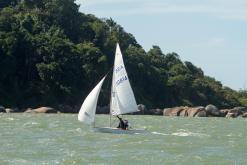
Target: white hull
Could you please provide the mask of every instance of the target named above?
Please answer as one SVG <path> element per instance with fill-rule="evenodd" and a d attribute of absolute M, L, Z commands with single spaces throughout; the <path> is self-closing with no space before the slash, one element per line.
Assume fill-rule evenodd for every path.
<path fill-rule="evenodd" d="M 144 129 L 133 129 L 125 130 L 116 128 L 108 127 L 95 127 L 94 126 L 93 131 L 97 132 L 106 133 L 122 134 L 141 134 L 146 133 L 148 132 Z"/>

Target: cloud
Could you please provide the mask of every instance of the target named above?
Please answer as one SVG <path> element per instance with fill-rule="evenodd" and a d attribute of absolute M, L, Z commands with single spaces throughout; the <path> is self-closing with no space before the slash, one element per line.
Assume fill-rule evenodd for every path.
<path fill-rule="evenodd" d="M 77 3 L 82 4 L 83 8 L 90 8 L 94 15 L 95 14 L 111 17 L 109 16 L 120 16 L 139 15 L 162 14 L 168 13 L 175 14 L 202 14 L 211 16 L 223 19 L 238 20 L 247 20 L 247 1 L 243 0 L 213 0 L 201 1 L 199 2 L 195 0 L 189 0 L 185 2 L 170 0 L 165 1 L 161 0 L 134 0 L 136 1 L 130 0 L 77 0 Z"/>

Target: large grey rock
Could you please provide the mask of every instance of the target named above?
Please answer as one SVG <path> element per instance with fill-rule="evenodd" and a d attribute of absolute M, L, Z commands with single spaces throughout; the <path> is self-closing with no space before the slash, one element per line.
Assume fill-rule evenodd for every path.
<path fill-rule="evenodd" d="M 195 113 L 195 117 L 207 117 L 207 114 L 205 110 L 201 111 L 197 111 L 199 112 L 196 114 Z"/>
<path fill-rule="evenodd" d="M 205 109 L 207 113 L 208 116 L 213 116 L 220 117 L 221 115 L 219 109 L 214 105 L 210 104 L 206 106 Z"/>
<path fill-rule="evenodd" d="M 206 111 L 204 107 L 200 106 L 201 107 L 197 107 L 195 108 L 195 112 L 193 116 L 194 117 L 207 117 L 207 115 Z"/>
<path fill-rule="evenodd" d="M 221 109 L 220 112 L 220 117 L 226 117 L 226 116 L 230 110 L 228 109 Z"/>
<path fill-rule="evenodd" d="M 132 114 L 137 115 L 163 115 L 163 109 L 155 108 L 157 109 L 147 109 L 147 107 L 143 104 L 139 104 L 137 107 L 139 111 L 137 112 L 132 113 Z"/>
<path fill-rule="evenodd" d="M 145 105 L 143 104 L 138 104 L 137 107 L 139 111 L 138 114 L 143 114 L 143 115 L 147 113 L 147 109 Z"/>

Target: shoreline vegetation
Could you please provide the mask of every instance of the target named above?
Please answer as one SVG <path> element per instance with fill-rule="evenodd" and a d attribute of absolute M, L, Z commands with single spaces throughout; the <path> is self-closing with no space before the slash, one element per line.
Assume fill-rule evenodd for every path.
<path fill-rule="evenodd" d="M 129 115 L 153 115 L 160 116 L 181 117 L 218 117 L 235 118 L 239 117 L 246 118 L 247 116 L 247 107 L 236 107 L 229 109 L 219 109 L 215 106 L 211 104 L 210 104 L 205 107 L 201 106 L 197 107 L 193 107 L 183 106 L 170 108 L 158 109 L 160 108 L 152 109 L 147 109 L 145 105 L 141 104 L 138 105 L 139 112 L 132 113 Z M 50 107 L 41 107 L 33 109 L 31 108 L 24 109 L 12 108 L 5 108 L 2 106 L 0 106 L 0 113 L 36 113 L 34 114 L 45 113 L 78 113 L 78 107 L 77 110 L 76 110 L 68 106 L 63 106 L 63 108 L 67 108 L 65 112 L 65 109 L 57 109 Z M 109 106 L 106 106 L 102 107 L 97 107 L 96 112 L 96 114 L 109 114 L 110 108 L 109 110 Z"/>
<path fill-rule="evenodd" d="M 50 106 L 55 108 L 28 109 L 29 112 L 50 112 L 77 113 L 83 100 L 95 85 L 100 78 L 112 68 L 116 43 L 119 42 L 122 49 L 129 78 L 138 103 L 142 103 L 148 107 L 176 107 L 171 109 L 152 109 L 142 110 L 143 114 L 164 114 L 168 116 L 196 116 L 191 112 L 195 110 L 197 115 L 208 114 L 206 107 L 202 108 L 197 106 L 213 104 L 220 109 L 217 113 L 223 116 L 232 113 L 236 113 L 234 107 L 242 107 L 247 106 L 247 90 L 243 90 L 237 91 L 225 86 L 220 82 L 209 76 L 205 75 L 202 69 L 187 61 L 182 61 L 177 53 L 164 53 L 159 46 L 155 45 L 149 50 L 145 51 L 132 34 L 125 31 L 123 27 L 110 18 L 99 19 L 93 15 L 79 12 L 79 7 L 74 0 L 9 0 L 0 2 L 0 105 L 3 105 L 0 112 L 23 112 L 27 110 L 25 107 L 38 107 L 42 105 Z M 99 105 L 102 107 L 109 104 L 110 88 L 110 78 L 103 86 Z M 242 109 L 236 112 L 237 116 L 243 115 L 246 111 Z M 5 108 L 3 107 L 19 107 L 17 108 Z M 185 107 L 177 107 L 181 105 Z"/>

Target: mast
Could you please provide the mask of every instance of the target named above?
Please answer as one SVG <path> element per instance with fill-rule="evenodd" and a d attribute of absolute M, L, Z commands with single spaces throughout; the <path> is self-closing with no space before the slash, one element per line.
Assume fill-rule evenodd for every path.
<path fill-rule="evenodd" d="M 112 108 L 112 100 L 113 102 L 112 98 L 115 94 L 114 90 L 113 92 L 114 78 L 114 74 L 115 66 L 115 62 L 114 62 L 112 74 L 112 81 L 111 85 L 110 100 L 110 108 L 109 106 L 110 110 L 109 115 L 110 116 L 109 127 L 111 127 L 111 122 Z"/>
<path fill-rule="evenodd" d="M 111 112 L 112 98 L 112 84 L 111 87 L 110 97 L 110 101 L 109 114 L 109 127 L 111 127 Z"/>

